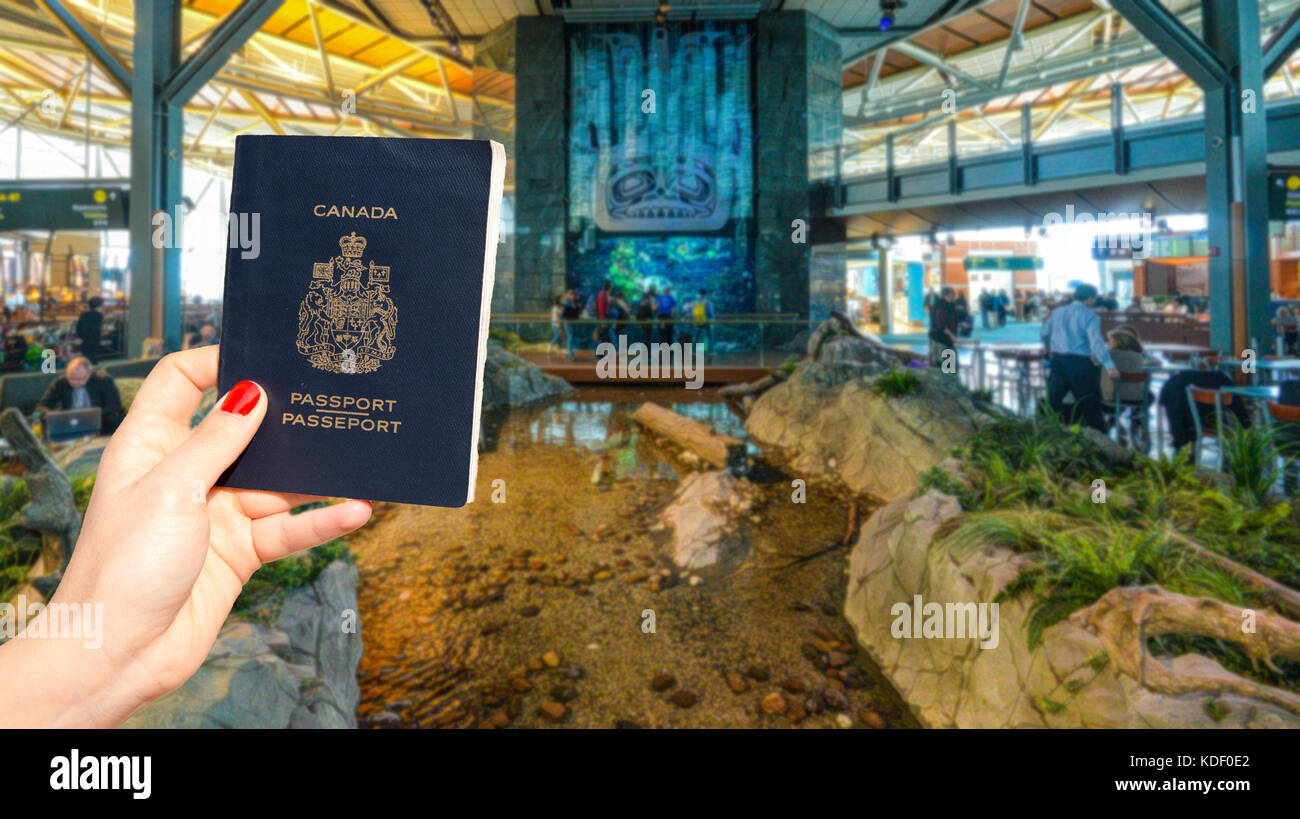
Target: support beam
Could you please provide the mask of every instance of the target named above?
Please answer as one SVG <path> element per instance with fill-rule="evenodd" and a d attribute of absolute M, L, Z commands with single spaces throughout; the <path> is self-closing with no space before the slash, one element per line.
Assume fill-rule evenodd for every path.
<path fill-rule="evenodd" d="M 1265 79 L 1270 78 L 1280 70 L 1300 45 L 1300 8 L 1297 8 L 1273 33 L 1263 45 L 1263 75 Z"/>
<path fill-rule="evenodd" d="M 944 72 L 955 78 L 974 86 L 984 91 L 993 91 L 990 86 L 955 67 L 939 55 L 906 41 L 902 41 L 892 44 L 892 49 L 921 63 Z"/>
<path fill-rule="evenodd" d="M 283 0 L 244 0 L 241 4 L 215 27 L 199 51 L 192 55 L 167 78 L 162 93 L 171 105 L 183 105 L 223 68 L 232 54 L 242 46 L 278 9 Z"/>
<path fill-rule="evenodd" d="M 105 74 L 112 83 L 127 97 L 131 96 L 132 79 L 131 74 L 125 67 L 122 60 L 100 35 L 90 29 L 77 13 L 63 5 L 62 0 L 37 0 L 38 5 L 52 17 L 63 32 L 83 49 L 90 58 Z"/>
<path fill-rule="evenodd" d="M 1013 26 L 1012 30 L 1008 38 L 1005 52 L 996 87 L 1000 89 L 1004 87 L 1007 75 L 1009 71 L 1013 54 L 1021 47 L 1020 41 L 1022 37 L 1023 28 L 1031 0 L 1021 0 Z"/>
<path fill-rule="evenodd" d="M 1174 15 L 1156 0 L 1110 0 L 1112 6 L 1199 86 L 1206 89 L 1222 87 L 1230 81 L 1228 70 L 1220 59 L 1189 29 Z"/>
<path fill-rule="evenodd" d="M 1242 98 L 1244 90 L 1252 90 L 1262 102 L 1263 73 L 1258 0 L 1202 0 L 1206 45 L 1229 70 L 1228 83 L 1205 90 L 1205 117 L 1208 244 L 1215 249 L 1209 257 L 1209 290 L 1211 321 L 1211 346 L 1237 355 L 1254 341 L 1261 350 L 1271 350 L 1273 337 L 1268 237 L 1267 146 L 1267 122 L 1262 113 L 1243 113 Z"/>
<path fill-rule="evenodd" d="M 179 65 L 182 3 L 178 0 L 135 0 L 135 30 L 133 51 L 131 153 L 131 192 L 128 215 L 130 237 L 129 290 L 130 297 L 127 331 L 127 355 L 139 355 L 144 339 L 161 335 L 166 350 L 181 349 L 181 286 L 180 267 L 181 247 L 177 240 L 158 250 L 153 245 L 153 212 L 163 211 L 174 217 L 176 205 L 182 200 L 183 108 L 169 102 L 162 92 L 163 84 Z"/>

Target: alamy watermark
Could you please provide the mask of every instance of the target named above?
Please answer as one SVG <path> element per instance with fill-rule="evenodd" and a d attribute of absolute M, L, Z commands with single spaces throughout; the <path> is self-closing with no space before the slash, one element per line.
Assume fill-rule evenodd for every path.
<path fill-rule="evenodd" d="M 69 603 L 53 602 L 46 604 L 38 601 L 28 604 L 25 595 L 19 594 L 10 602 L 0 603 L 0 637 L 7 639 L 34 639 L 41 638 L 82 640 L 87 649 L 98 649 L 103 645 L 103 603 Z"/>
<path fill-rule="evenodd" d="M 700 343 L 661 342 L 648 344 L 641 342 L 628 343 L 627 336 L 619 334 L 617 346 L 610 342 L 602 342 L 596 346 L 596 375 L 602 379 L 657 379 L 685 381 L 686 389 L 700 389 L 703 385 L 704 344 Z"/>
<path fill-rule="evenodd" d="M 935 602 L 924 602 L 921 594 L 916 594 L 911 604 L 904 602 L 895 603 L 889 612 L 895 617 L 891 627 L 891 635 L 896 639 L 959 639 L 978 638 L 980 649 L 995 649 L 999 643 L 999 603 L 967 602 L 942 604 Z"/>
<path fill-rule="evenodd" d="M 1145 259 L 1150 255 L 1154 226 L 1153 214 L 1149 212 L 1130 213 L 1100 212 L 1076 212 L 1074 205 L 1068 204 L 1064 213 L 1050 212 L 1043 216 L 1043 227 L 1048 228 L 1068 224 L 1095 224 L 1106 228 L 1094 235 L 1093 246 L 1097 249 L 1130 250 L 1132 258 Z"/>

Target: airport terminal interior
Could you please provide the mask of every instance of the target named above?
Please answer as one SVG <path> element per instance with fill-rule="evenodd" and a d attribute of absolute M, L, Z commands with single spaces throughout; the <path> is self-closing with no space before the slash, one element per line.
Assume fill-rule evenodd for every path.
<path fill-rule="evenodd" d="M 236 139 L 244 135 L 497 141 L 507 156 L 485 363 L 474 500 L 459 509 L 381 502 L 363 529 L 257 570 L 196 675 L 130 719 L 138 727 L 539 728 L 1300 728 L 1300 0 L 0 0 L 0 602 L 44 602 L 60 584 L 110 437 L 158 361 L 169 353 L 223 343 L 226 260 L 260 250 L 259 215 L 230 212 Z M 429 259 L 423 298 L 439 301 L 438 259 Z M 218 397 L 209 389 L 194 416 L 197 424 Z"/>

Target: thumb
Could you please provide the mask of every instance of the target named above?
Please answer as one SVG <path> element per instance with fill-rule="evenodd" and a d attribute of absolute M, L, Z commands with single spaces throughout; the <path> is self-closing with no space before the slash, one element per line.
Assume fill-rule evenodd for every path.
<path fill-rule="evenodd" d="M 159 478 L 174 485 L 187 485 L 195 480 L 201 480 L 205 493 L 239 456 L 251 440 L 266 414 L 267 404 L 264 392 L 257 383 L 245 380 L 238 383 L 223 397 L 217 406 L 193 431 L 190 436 L 167 456 L 154 471 Z"/>

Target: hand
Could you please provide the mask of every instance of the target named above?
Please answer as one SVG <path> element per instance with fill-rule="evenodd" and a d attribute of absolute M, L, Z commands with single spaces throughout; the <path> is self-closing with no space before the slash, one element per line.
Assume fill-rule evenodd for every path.
<path fill-rule="evenodd" d="M 1112 381 L 1118 381 L 1120 374 L 1117 368 L 1108 368 L 1106 371 L 1107 374 Z"/>
<path fill-rule="evenodd" d="M 215 385 L 219 347 L 207 346 L 163 357 L 139 390 L 130 411 L 104 451 L 93 492 L 74 555 L 50 604 L 102 604 L 102 646 L 90 649 L 82 639 L 20 638 L 0 646 L 0 726 L 115 726 L 144 705 L 185 682 L 205 659 L 246 580 L 262 565 L 353 531 L 370 519 L 370 503 L 354 500 L 293 515 L 288 510 L 319 498 L 212 486 L 248 444 L 267 412 L 262 388 L 248 381 L 235 386 L 193 431 L 189 422 L 204 389 Z"/>

